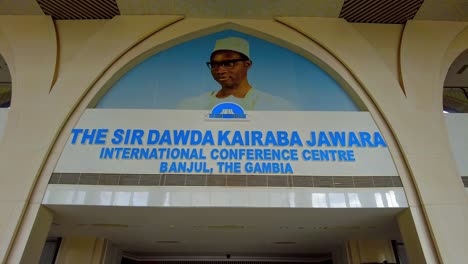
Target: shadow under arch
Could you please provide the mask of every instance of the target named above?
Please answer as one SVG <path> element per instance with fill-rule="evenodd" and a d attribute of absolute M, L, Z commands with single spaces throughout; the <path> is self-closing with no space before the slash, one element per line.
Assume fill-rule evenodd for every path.
<path fill-rule="evenodd" d="M 112 87 L 123 77 L 139 64 L 144 62 L 153 56 L 182 44 L 214 34 L 229 30 L 234 31 L 254 37 L 287 50 L 299 56 L 312 63 L 331 77 L 350 98 L 359 110 L 364 111 L 369 110 L 361 98 L 363 96 L 358 93 L 356 87 L 359 84 L 350 85 L 351 74 L 340 65 L 343 69 L 340 72 L 335 69 L 338 64 L 330 65 L 329 61 L 333 56 L 327 54 L 330 58 L 323 59 L 323 54 L 319 56 L 314 52 L 304 48 L 303 43 L 315 50 L 320 49 L 322 53 L 328 53 L 316 43 L 293 30 L 277 22 L 272 21 L 274 25 L 296 35 L 300 43 L 282 36 L 280 32 L 275 31 L 276 35 L 272 34 L 272 30 L 264 30 L 249 25 L 240 20 L 218 23 L 217 24 L 202 28 L 196 28 L 183 32 L 176 29 L 179 24 L 184 23 L 184 21 L 179 22 L 166 28 L 160 32 L 156 33 L 157 36 L 169 31 L 172 37 L 160 43 L 156 43 L 152 46 L 147 44 L 143 51 L 140 44 L 132 48 L 129 52 L 140 50 L 138 54 L 133 54 L 131 59 L 127 60 L 119 69 L 115 69 L 113 74 L 109 80 L 101 85 L 97 92 L 90 101 L 88 105 L 89 108 L 94 108 Z M 151 43 L 155 38 L 155 34 L 142 42 Z M 349 76 L 343 77 L 343 71 L 347 72 Z"/>
<path fill-rule="evenodd" d="M 12 90 L 12 81 L 10 71 L 8 66 L 5 60 L 1 54 L 0 55 L 0 108 L 8 108 L 11 106 Z"/>
<path fill-rule="evenodd" d="M 468 113 L 468 47 L 452 62 L 449 69 L 444 81 L 443 90 L 443 110 L 450 113 Z"/>

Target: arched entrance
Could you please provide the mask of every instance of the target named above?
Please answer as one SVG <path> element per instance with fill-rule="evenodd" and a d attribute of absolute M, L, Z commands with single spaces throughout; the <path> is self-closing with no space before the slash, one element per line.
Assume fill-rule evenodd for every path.
<path fill-rule="evenodd" d="M 111 166 L 108 171 L 93 171 L 93 161 L 88 162 L 81 158 L 72 158 L 79 167 L 70 170 L 66 157 L 59 162 L 51 180 L 51 186 L 44 204 L 56 213 L 55 224 L 52 228 L 51 235 L 69 237 L 68 245 L 82 243 L 73 236 L 81 235 L 105 237 L 120 248 L 129 259 L 144 260 L 154 260 L 160 258 L 198 258 L 222 260 L 226 259 L 251 260 L 260 258 L 264 261 L 293 261 L 326 263 L 335 255 L 343 255 L 346 241 L 363 239 L 385 241 L 387 248 L 390 240 L 400 238 L 395 216 L 407 206 L 402 187 L 390 156 L 367 164 L 374 164 L 351 172 L 351 168 L 345 168 L 341 171 L 332 172 L 331 167 L 351 165 L 354 160 L 340 159 L 338 164 L 334 158 L 318 157 L 312 150 L 303 152 L 302 142 L 298 150 L 310 163 L 296 166 L 300 173 L 286 172 L 281 175 L 269 175 L 256 171 L 259 175 L 253 175 L 246 162 L 244 171 L 218 171 L 212 175 L 193 175 L 179 170 L 166 173 L 157 170 L 157 166 L 144 171 L 131 170 L 129 166 Z M 346 114 L 357 115 L 353 118 L 338 117 L 344 120 L 355 120 L 346 129 L 362 131 L 350 126 L 360 123 L 360 116 L 365 116 L 364 132 L 371 129 L 374 136 L 378 129 L 368 113 L 356 111 L 357 107 L 347 112 L 342 101 L 330 95 L 340 108 L 305 108 L 315 106 L 320 102 L 310 103 L 315 99 L 323 102 L 325 97 L 319 90 L 326 90 L 329 95 L 337 84 L 326 79 L 326 75 L 321 73 L 322 81 L 308 82 L 312 87 L 301 86 L 296 101 L 304 99 L 310 90 L 317 89 L 316 98 L 311 97 L 296 113 L 285 113 L 298 117 L 311 127 L 304 127 L 303 136 L 311 136 L 310 130 L 318 128 L 320 111 L 327 112 L 320 117 L 321 121 Z M 143 102 L 153 103 L 156 98 L 141 94 L 142 99 L 130 99 L 145 85 L 129 80 L 132 93 L 116 98 L 125 99 L 125 106 L 133 102 L 142 113 L 156 114 L 161 110 L 179 114 L 178 119 L 166 114 L 161 118 L 146 122 L 154 129 L 168 129 L 169 124 L 164 124 L 163 120 L 177 120 L 185 129 L 208 130 L 219 136 L 219 130 L 207 122 L 205 115 L 210 109 L 194 109 L 188 113 L 170 106 L 160 109 L 153 107 L 143 107 Z M 163 66 L 176 68 L 186 78 L 192 81 L 187 87 L 174 88 L 174 74 L 163 74 L 161 68 L 148 69 L 145 76 L 160 74 L 171 79 L 168 86 L 161 79 L 157 82 L 146 82 L 149 91 L 161 96 L 162 103 L 168 103 L 171 92 L 191 91 L 204 86 L 192 84 L 201 74 L 187 78 L 187 71 L 180 69 L 190 62 L 188 55 L 179 51 L 183 58 L 164 61 Z M 261 68 L 273 67 L 282 70 L 275 72 L 270 71 L 260 76 L 274 80 L 283 73 L 296 67 L 301 70 L 302 75 L 291 77 L 297 84 L 304 75 L 306 65 L 291 59 L 279 61 L 280 52 L 269 52 L 268 61 Z M 67 184 L 96 185 L 94 194 L 85 186 L 79 186 L 80 190 L 69 190 L 67 201 L 54 200 L 55 191 Z M 126 118 L 113 112 L 112 108 L 128 108 L 120 105 L 111 104 L 108 110 L 111 115 L 98 124 L 106 127 L 105 120 L 144 120 L 143 115 L 133 118 Z M 271 83 L 261 86 L 277 95 L 285 91 L 294 92 L 292 83 L 281 85 L 276 91 L 272 89 L 277 83 Z M 283 116 L 282 129 L 291 131 L 291 135 L 302 129 L 300 124 L 289 123 Z M 307 165 L 311 165 L 313 159 L 320 160 L 323 170 L 310 174 L 313 169 L 303 169 Z M 210 72 L 204 65 L 205 56 L 195 62 L 192 72 L 201 64 L 203 72 Z M 222 129 L 240 129 L 237 123 L 223 122 Z M 273 116 L 268 117 L 266 111 L 255 114 L 264 117 L 256 120 L 274 120 Z M 112 162 L 116 157 L 105 149 L 104 159 Z M 258 128 L 267 131 L 280 129 L 271 121 L 271 127 Z M 163 93 L 156 90 L 157 85 L 172 89 Z M 262 61 L 256 53 L 255 65 L 261 65 Z M 217 155 L 218 151 L 206 149 L 207 153 Z M 338 147 L 338 143 L 319 143 L 326 145 Z M 75 130 L 79 143 L 82 139 L 79 131 Z M 363 145 L 357 144 L 363 148 L 370 147 L 368 141 Z M 84 172 L 82 164 L 87 164 L 88 170 Z M 389 168 L 392 172 L 383 172 L 383 167 Z M 361 172 L 372 168 L 379 168 L 375 171 Z M 314 114 L 298 113 L 315 110 Z M 154 166 L 159 161 L 153 160 L 149 166 Z M 113 171 L 116 167 L 124 168 L 119 172 Z M 229 148 L 216 143 L 212 143 L 221 148 Z M 187 119 L 188 114 L 195 114 L 193 118 Z M 212 48 L 207 47 L 208 58 Z M 149 159 L 151 155 L 145 155 L 143 159 Z M 76 127 L 81 127 L 82 118 Z M 143 76 L 134 79 L 144 80 Z M 139 165 L 138 170 L 146 169 Z M 339 129 L 331 125 L 330 129 Z M 379 148 L 386 144 L 377 144 Z M 278 109 L 262 109 L 274 111 Z"/>

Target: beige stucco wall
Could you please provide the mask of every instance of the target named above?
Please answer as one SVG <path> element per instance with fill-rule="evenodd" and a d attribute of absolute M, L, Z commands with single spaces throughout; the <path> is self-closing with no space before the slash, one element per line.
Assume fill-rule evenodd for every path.
<path fill-rule="evenodd" d="M 348 250 L 350 258 L 349 264 L 374 263 L 382 263 L 386 261 L 390 263 L 396 263 L 396 261 L 393 250 L 392 246 L 391 241 L 385 240 L 352 240 L 348 242 Z"/>
<path fill-rule="evenodd" d="M 106 242 L 103 238 L 89 237 L 67 237 L 62 241 L 60 249 L 55 263 L 60 264 L 76 264 L 80 263 L 99 264 L 103 263 L 104 258 L 106 249 Z"/>
<path fill-rule="evenodd" d="M 71 129 L 87 106 L 95 101 L 124 72 L 149 55 L 186 40 L 228 28 L 242 31 L 286 47 L 316 62 L 326 70 L 369 110 L 386 139 L 407 193 L 411 215 L 426 263 L 463 263 L 468 257 L 468 230 L 465 225 L 468 219 L 468 201 L 451 152 L 442 111 L 442 86 L 447 67 L 456 54 L 467 48 L 467 23 L 451 22 L 409 21 L 406 26 L 395 26 L 350 24 L 341 19 L 323 18 L 281 18 L 270 20 L 185 19 L 181 16 L 119 16 L 107 21 L 53 21 L 48 16 L 0 16 L 0 52 L 10 67 L 13 83 L 13 98 L 0 148 L 0 166 L 2 170 L 0 181 L 0 259 L 4 262 L 18 263 L 34 223 L 30 218 L 35 218 L 49 178 Z"/>

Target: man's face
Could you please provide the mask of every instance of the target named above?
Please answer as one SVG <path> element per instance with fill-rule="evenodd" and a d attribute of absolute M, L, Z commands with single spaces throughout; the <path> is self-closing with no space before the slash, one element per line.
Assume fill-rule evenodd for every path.
<path fill-rule="evenodd" d="M 251 65 L 251 60 L 241 61 L 237 61 L 233 63 L 225 63 L 224 62 L 225 66 L 223 66 L 223 62 L 235 60 L 240 60 L 242 55 L 237 52 L 233 51 L 216 51 L 211 57 L 211 61 L 212 65 L 219 65 L 218 67 L 214 67 L 210 70 L 213 77 L 223 88 L 234 89 L 238 88 L 241 83 L 247 78 L 247 71 Z"/>

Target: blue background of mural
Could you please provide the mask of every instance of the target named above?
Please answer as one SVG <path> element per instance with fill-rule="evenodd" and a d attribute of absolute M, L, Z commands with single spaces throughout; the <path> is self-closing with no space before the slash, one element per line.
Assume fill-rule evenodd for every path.
<path fill-rule="evenodd" d="M 249 83 L 257 89 L 288 100 L 296 106 L 296 110 L 307 111 L 360 111 L 346 92 L 324 71 L 310 61 L 286 49 L 271 43 L 236 31 L 228 30 L 196 39 L 180 44 L 150 57 L 126 73 L 101 99 L 96 108 L 164 109 L 175 109 L 178 102 L 185 98 L 197 96 L 206 92 L 219 90 L 219 85 L 212 77 L 205 63 L 209 58 L 216 40 L 231 36 L 243 37 L 250 43 L 250 52 L 253 65 L 248 74 Z"/>

